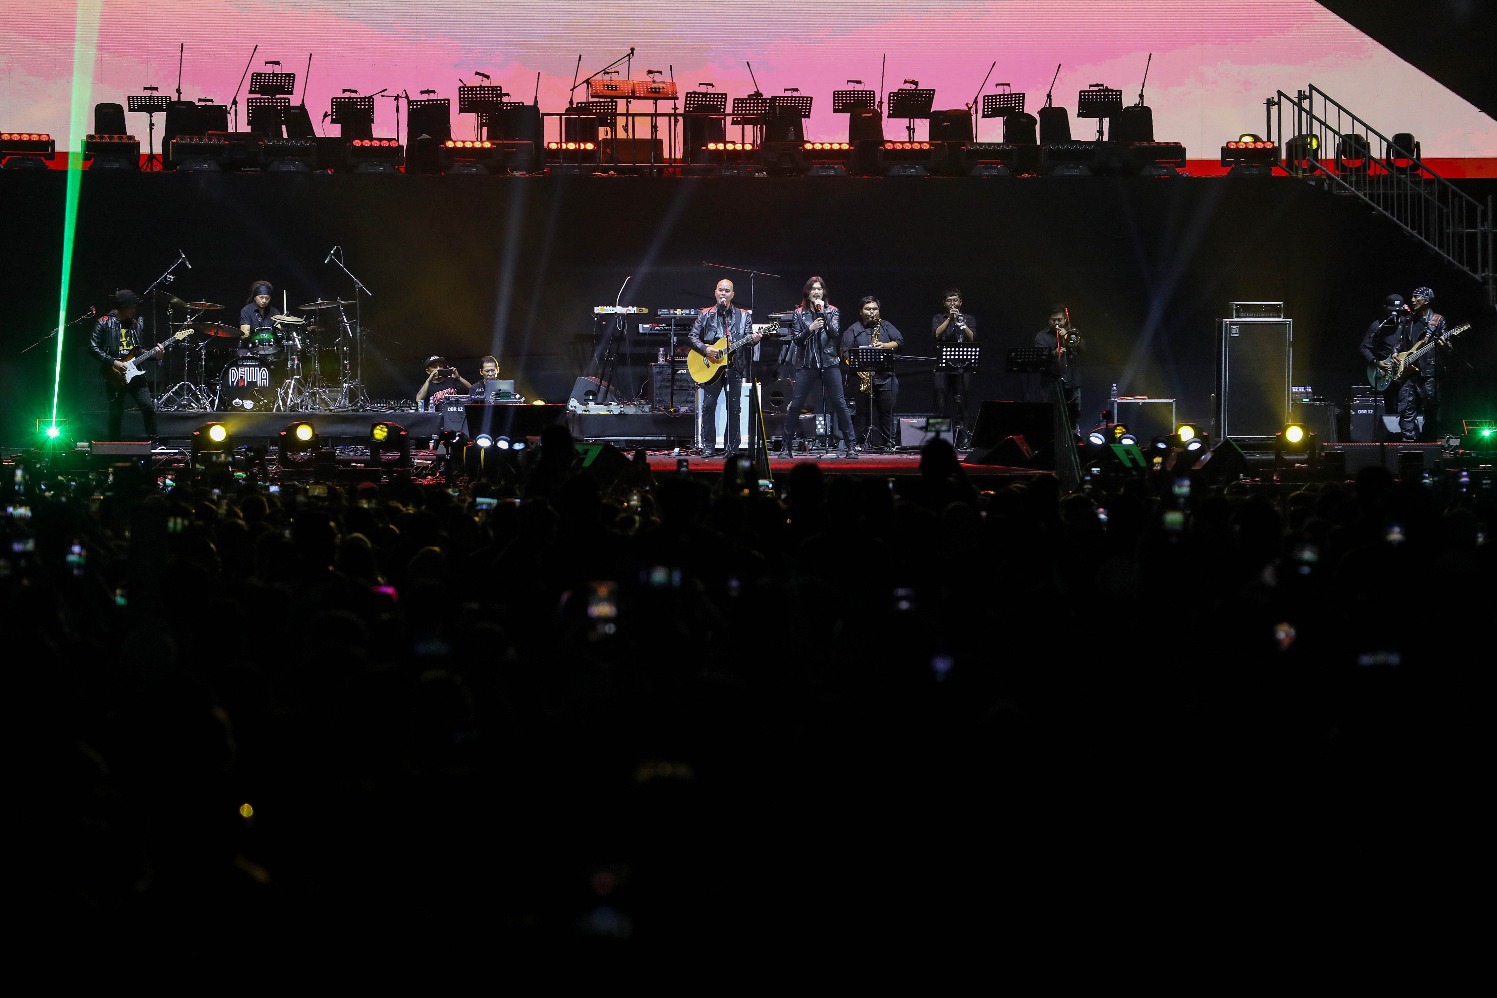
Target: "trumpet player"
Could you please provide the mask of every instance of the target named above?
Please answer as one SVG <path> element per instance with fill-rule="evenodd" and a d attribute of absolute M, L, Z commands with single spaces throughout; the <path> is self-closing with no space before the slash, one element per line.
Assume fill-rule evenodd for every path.
<path fill-rule="evenodd" d="M 853 421 L 857 436 L 865 451 L 886 453 L 894 450 L 899 444 L 895 415 L 898 392 L 898 379 L 890 362 L 874 370 L 864 370 L 854 363 L 857 379 L 857 391 L 849 393 L 855 401 Z M 861 348 L 872 348 L 886 352 L 890 358 L 904 347 L 904 335 L 891 323 L 882 318 L 880 299 L 869 294 L 859 301 L 859 319 L 847 332 L 850 353 Z"/>
<path fill-rule="evenodd" d="M 961 449 L 969 443 L 968 400 L 973 367 L 970 363 L 945 366 L 939 363 L 934 373 L 933 399 L 936 416 L 951 419 L 957 448 Z M 947 345 L 958 346 L 975 344 L 976 319 L 965 311 L 962 295 L 959 289 L 951 287 L 943 290 L 940 309 L 931 319 L 932 334 L 938 348 Z"/>
<path fill-rule="evenodd" d="M 1048 363 L 1039 373 L 1044 400 L 1056 399 L 1058 388 L 1066 406 L 1072 432 L 1078 432 L 1081 396 L 1080 361 L 1086 350 L 1085 341 L 1074 324 L 1068 306 L 1064 304 L 1056 304 L 1051 308 L 1046 326 L 1035 335 L 1034 345 L 1048 352 Z"/>

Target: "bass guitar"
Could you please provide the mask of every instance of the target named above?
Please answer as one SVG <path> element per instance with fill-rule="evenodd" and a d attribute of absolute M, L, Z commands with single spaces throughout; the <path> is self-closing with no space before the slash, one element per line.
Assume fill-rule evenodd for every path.
<path fill-rule="evenodd" d="M 688 352 L 687 365 L 690 375 L 697 384 L 704 384 L 712 380 L 722 368 L 726 366 L 732 352 L 751 342 L 754 334 L 768 335 L 765 330 L 775 328 L 767 324 L 766 326 L 750 326 L 742 336 L 731 341 L 725 336 L 709 346 L 722 352 L 720 358 L 714 362 L 705 355 L 694 350 Z"/>
<path fill-rule="evenodd" d="M 1405 378 L 1413 371 L 1417 369 L 1415 365 L 1420 358 L 1439 345 L 1440 340 L 1428 339 L 1403 352 L 1391 355 L 1386 359 L 1389 363 L 1389 367 L 1385 369 L 1374 363 L 1369 365 L 1367 371 L 1368 382 L 1376 390 L 1380 392 L 1387 390 L 1391 385 Z M 1457 336 L 1470 328 L 1469 322 L 1447 332 L 1446 340 L 1452 340 Z"/>
<path fill-rule="evenodd" d="M 156 346 L 143 351 L 138 348 L 132 351 L 124 360 L 126 365 L 123 371 L 117 368 L 111 367 L 110 372 L 122 384 L 128 384 L 145 373 L 140 365 L 164 353 L 167 347 L 193 334 L 197 330 L 189 328 L 173 334 L 171 338 L 164 341 Z"/>

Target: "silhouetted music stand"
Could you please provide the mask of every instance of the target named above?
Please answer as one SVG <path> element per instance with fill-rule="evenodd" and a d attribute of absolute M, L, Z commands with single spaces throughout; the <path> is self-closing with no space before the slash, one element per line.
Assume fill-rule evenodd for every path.
<path fill-rule="evenodd" d="M 935 90 L 912 88 L 897 90 L 889 94 L 889 108 L 887 114 L 888 118 L 907 118 L 907 133 L 909 141 L 914 141 L 916 119 L 930 120 Z"/>
<path fill-rule="evenodd" d="M 248 130 L 263 137 L 282 138 L 285 112 L 290 104 L 289 97 L 281 96 L 265 96 L 255 95 L 246 98 Z"/>
<path fill-rule="evenodd" d="M 894 373 L 893 352 L 879 347 L 866 346 L 851 348 L 847 353 L 847 361 L 853 370 L 875 376 Z M 871 384 L 868 394 L 868 425 L 865 429 L 861 445 L 866 447 L 876 420 L 876 411 L 872 401 L 875 389 Z M 898 447 L 898 440 L 889 440 L 889 446 Z M 856 409 L 856 403 L 852 402 L 853 408 Z"/>
<path fill-rule="evenodd" d="M 373 135 L 374 107 L 374 97 L 372 96 L 332 97 L 330 110 L 332 123 L 339 126 L 341 137 L 352 140 L 359 139 L 371 139 Z"/>
<path fill-rule="evenodd" d="M 608 129 L 611 137 L 616 130 L 617 99 L 583 101 L 572 106 L 563 113 L 563 142 L 599 142 L 598 129 Z"/>
<path fill-rule="evenodd" d="M 1100 84 L 1094 84 L 1078 94 L 1077 118 L 1093 117 L 1098 119 L 1097 142 L 1103 141 L 1104 121 L 1113 118 L 1122 112 L 1122 94 L 1120 90 L 1107 88 Z"/>
<path fill-rule="evenodd" d="M 250 94 L 265 96 L 275 96 L 294 94 L 296 73 L 286 72 L 253 72 L 251 76 Z"/>
<path fill-rule="evenodd" d="M 732 99 L 732 117 L 728 124 L 740 126 L 740 139 L 742 140 L 744 126 L 753 127 L 753 140 L 756 144 L 762 140 L 762 128 L 772 106 L 771 99 L 760 96 L 749 96 Z"/>
<path fill-rule="evenodd" d="M 148 145 L 148 156 L 142 169 L 161 171 L 164 167 L 160 157 L 155 154 L 154 145 L 154 113 L 165 113 L 171 100 L 167 96 L 157 94 L 127 95 L 127 111 L 147 114 L 149 134 Z"/>
<path fill-rule="evenodd" d="M 1006 119 L 1009 114 L 1023 114 L 1025 110 L 1026 93 L 1021 92 L 1009 92 L 983 95 L 980 117 L 984 119 L 996 117 Z"/>
<path fill-rule="evenodd" d="M 689 91 L 684 96 L 683 141 L 682 161 L 690 162 L 694 153 L 711 141 L 724 141 L 726 132 L 724 117 L 726 113 L 728 97 L 726 93 L 700 91 Z"/>
<path fill-rule="evenodd" d="M 833 90 L 833 105 L 832 109 L 834 113 L 849 113 L 855 108 L 863 107 L 872 108 L 876 106 L 876 93 L 872 90 Z"/>
<path fill-rule="evenodd" d="M 770 121 L 778 126 L 787 120 L 793 122 L 789 129 L 795 134 L 783 135 L 776 134 L 772 138 L 793 141 L 802 141 L 804 137 L 802 122 L 810 116 L 813 102 L 813 97 L 794 94 L 774 95 L 771 99 Z"/>
<path fill-rule="evenodd" d="M 1035 346 L 1014 348 L 1009 351 L 1006 358 L 1006 373 L 1038 373 L 1048 368 L 1051 357 L 1051 353 L 1047 348 Z"/>

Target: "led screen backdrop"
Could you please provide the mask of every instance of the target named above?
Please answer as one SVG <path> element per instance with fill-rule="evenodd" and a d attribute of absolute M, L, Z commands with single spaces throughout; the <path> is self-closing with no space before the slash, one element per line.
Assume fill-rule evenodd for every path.
<path fill-rule="evenodd" d="M 457 114 L 457 89 L 463 83 L 501 86 L 513 101 L 537 104 L 547 116 L 586 96 L 586 79 L 674 81 L 679 93 L 706 89 L 731 96 L 796 94 L 813 99 L 806 138 L 843 139 L 848 117 L 831 109 L 834 89 L 873 89 L 887 111 L 889 93 L 912 85 L 933 90 L 936 110 L 974 107 L 979 139 L 999 139 L 1000 122 L 980 117 L 983 94 L 1023 92 L 1029 112 L 1043 106 L 1047 95 L 1073 115 L 1073 136 L 1087 139 L 1096 122 L 1075 119 L 1079 93 L 1097 83 L 1121 91 L 1126 105 L 1142 96 L 1153 112 L 1156 139 L 1183 142 L 1192 159 L 1212 160 L 1223 141 L 1245 131 L 1264 132 L 1265 99 L 1314 85 L 1385 133 L 1417 131 L 1427 158 L 1497 157 L 1497 134 L 1489 117 L 1312 0 L 1127 0 L 1061 3 L 1038 0 L 920 2 L 875 0 L 743 0 L 705 5 L 576 2 L 572 0 L 460 0 L 434 5 L 378 0 L 253 0 L 205 6 L 172 0 L 67 3 L 20 0 L 0 11 L 0 105 L 4 129 L 49 132 L 62 148 L 77 148 L 74 130 L 89 131 L 93 103 L 146 93 L 235 105 L 239 128 L 245 128 L 249 73 L 295 73 L 294 103 L 305 103 L 320 134 L 338 134 L 325 117 L 334 96 L 376 94 L 375 134 L 397 136 L 407 95 L 452 98 L 454 137 L 476 135 L 477 116 Z M 632 127 L 668 138 L 669 124 L 638 119 Z M 633 102 L 633 112 L 679 110 L 679 105 Z M 886 137 L 904 137 L 907 121 L 886 121 Z M 146 137 L 145 114 L 130 114 L 131 132 Z"/>

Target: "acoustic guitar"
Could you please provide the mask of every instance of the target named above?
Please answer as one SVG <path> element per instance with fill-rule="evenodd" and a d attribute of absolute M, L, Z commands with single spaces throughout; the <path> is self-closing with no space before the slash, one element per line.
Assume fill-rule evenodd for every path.
<path fill-rule="evenodd" d="M 164 353 L 167 347 L 193 334 L 196 330 L 189 328 L 173 334 L 171 338 L 151 348 L 144 350 L 136 347 L 125 359 L 126 368 L 122 371 L 112 366 L 109 369 L 112 375 L 122 384 L 128 384 L 145 373 L 141 366 L 147 361 Z"/>
<path fill-rule="evenodd" d="M 1391 355 L 1386 359 L 1390 366 L 1385 370 L 1377 363 L 1369 364 L 1367 371 L 1368 382 L 1376 390 L 1380 392 L 1387 390 L 1393 384 L 1404 379 L 1417 369 L 1416 364 L 1420 358 L 1439 345 L 1440 340 L 1426 339 L 1417 344 L 1409 350 Z M 1472 327 L 1467 323 L 1447 332 L 1446 341 L 1450 340 Z"/>
<path fill-rule="evenodd" d="M 688 371 L 696 384 L 704 384 L 712 380 L 723 367 L 727 364 L 732 352 L 752 342 L 752 337 L 757 331 L 764 339 L 775 326 L 770 324 L 755 326 L 751 325 L 742 336 L 731 341 L 726 337 L 719 338 L 711 347 L 721 351 L 721 357 L 714 362 L 704 354 L 693 350 L 688 353 L 687 362 Z"/>

